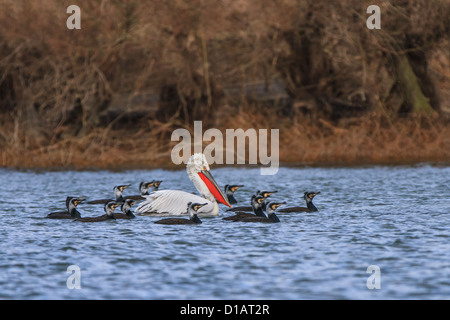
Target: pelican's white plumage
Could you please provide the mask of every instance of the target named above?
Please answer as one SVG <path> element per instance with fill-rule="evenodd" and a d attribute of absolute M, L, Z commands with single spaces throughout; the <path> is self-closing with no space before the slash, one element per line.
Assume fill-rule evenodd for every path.
<path fill-rule="evenodd" d="M 164 190 L 153 192 L 145 198 L 148 198 L 136 208 L 136 212 L 145 215 L 170 216 L 187 214 L 187 205 L 189 202 L 198 203 L 208 203 L 197 211 L 198 216 L 219 216 L 219 207 L 216 198 L 227 206 L 231 207 L 228 201 L 209 172 L 209 166 L 204 155 L 200 153 L 198 153 L 191 156 L 186 166 L 186 170 L 190 179 L 201 195 L 199 196 L 188 192 L 177 190 Z"/>
<path fill-rule="evenodd" d="M 146 196 L 147 200 L 140 205 L 135 211 L 147 215 L 168 216 L 177 215 L 182 215 L 187 214 L 187 203 L 191 202 L 196 203 L 208 203 L 196 213 L 200 216 L 217 216 L 219 212 L 219 208 L 216 201 L 209 201 L 202 197 L 186 192 L 178 190 L 160 190 Z"/>

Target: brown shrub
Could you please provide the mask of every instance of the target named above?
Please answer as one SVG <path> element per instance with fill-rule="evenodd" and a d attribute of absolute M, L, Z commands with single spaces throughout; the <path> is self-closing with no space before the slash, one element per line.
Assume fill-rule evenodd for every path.
<path fill-rule="evenodd" d="M 82 29 L 76 31 L 65 28 L 69 1 L 1 0 L 0 20 L 0 144 L 2 165 L 54 166 L 127 163 L 146 164 L 156 157 L 167 156 L 169 148 L 160 141 L 167 141 L 174 127 L 191 127 L 193 120 L 203 120 L 205 125 L 232 128 L 252 126 L 256 128 L 272 125 L 282 128 L 283 143 L 290 148 L 281 157 L 286 161 L 384 161 L 395 158 L 395 149 L 402 146 L 406 153 L 398 159 L 448 159 L 448 140 L 437 133 L 446 131 L 445 120 L 434 122 L 433 128 L 418 126 L 416 117 L 396 117 L 400 114 L 418 110 L 448 111 L 450 2 L 444 0 L 392 1 L 369 1 L 347 0 L 338 2 L 285 0 L 277 2 L 267 0 L 177 1 L 77 1 L 82 10 Z M 372 4 L 381 6 L 382 30 L 369 30 L 365 27 L 367 7 Z M 110 151 L 127 147 L 134 158 Z M 141 143 L 158 151 L 158 155 L 151 154 L 141 147 Z"/>

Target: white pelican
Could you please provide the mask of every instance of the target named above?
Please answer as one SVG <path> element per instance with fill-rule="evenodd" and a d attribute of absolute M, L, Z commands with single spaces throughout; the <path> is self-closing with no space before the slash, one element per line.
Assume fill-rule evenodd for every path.
<path fill-rule="evenodd" d="M 192 155 L 187 163 L 186 170 L 190 179 L 201 195 L 199 196 L 188 192 L 176 190 L 166 190 L 156 191 L 145 197 L 147 199 L 137 207 L 136 212 L 142 215 L 170 216 L 187 214 L 187 207 L 189 202 L 206 204 L 198 210 L 198 216 L 219 216 L 219 207 L 217 201 L 231 208 L 229 201 L 217 184 L 209 171 L 210 169 L 205 156 L 201 153 L 197 153 Z"/>

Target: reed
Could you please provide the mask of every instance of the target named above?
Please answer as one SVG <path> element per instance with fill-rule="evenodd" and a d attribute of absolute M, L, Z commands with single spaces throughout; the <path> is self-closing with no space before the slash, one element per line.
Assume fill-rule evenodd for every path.
<path fill-rule="evenodd" d="M 424 162 L 438 162 L 449 163 L 450 155 L 450 127 L 447 121 L 427 118 L 387 119 L 383 116 L 374 114 L 349 120 L 344 124 L 333 124 L 323 119 L 317 124 L 313 124 L 307 119 L 298 116 L 293 122 L 285 119 L 268 118 L 254 112 L 243 112 L 236 116 L 225 119 L 218 126 L 224 133 L 226 128 L 280 128 L 280 147 L 279 152 L 280 162 L 284 164 L 311 165 L 325 165 L 410 164 Z M 78 169 L 103 168 L 116 170 L 123 169 L 164 167 L 175 168 L 170 159 L 171 149 L 177 142 L 171 142 L 169 131 L 162 140 L 155 132 L 156 126 L 151 130 L 141 130 L 132 134 L 127 130 L 113 130 L 106 139 L 101 129 L 82 137 L 73 137 L 50 145 L 28 148 L 13 145 L 1 149 L 0 156 L 3 167 L 27 168 L 67 168 Z"/>

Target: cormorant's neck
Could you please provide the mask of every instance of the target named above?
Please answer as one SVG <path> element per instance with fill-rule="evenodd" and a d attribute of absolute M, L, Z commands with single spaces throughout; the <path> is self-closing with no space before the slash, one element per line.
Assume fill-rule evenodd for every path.
<path fill-rule="evenodd" d="M 261 207 L 263 211 L 267 211 L 267 205 L 268 203 L 265 199 L 261 205 Z"/>
<path fill-rule="evenodd" d="M 202 222 L 197 215 L 198 214 L 194 214 L 192 218 L 191 217 L 191 221 L 193 221 L 195 223 L 202 223 Z"/>
<path fill-rule="evenodd" d="M 115 189 L 114 192 L 115 198 L 117 202 L 124 202 L 123 196 L 122 195 L 122 191 L 118 190 L 120 189 Z"/>
<path fill-rule="evenodd" d="M 230 203 L 231 204 L 235 204 L 237 203 L 236 199 L 235 199 L 233 194 L 228 194 L 227 196 L 228 200 Z"/>
<path fill-rule="evenodd" d="M 307 201 L 307 208 L 312 212 L 318 211 L 318 210 L 312 202 L 312 199 L 311 201 Z"/>
<path fill-rule="evenodd" d="M 253 207 L 252 207 L 254 212 L 256 216 L 262 217 L 266 217 L 266 215 L 264 213 L 262 208 L 260 207 L 256 208 L 256 209 Z"/>
<path fill-rule="evenodd" d="M 115 219 L 114 212 L 114 211 L 109 208 L 105 208 L 107 209 L 105 210 L 107 219 Z"/>
<path fill-rule="evenodd" d="M 71 207 L 73 208 L 70 208 L 69 212 L 72 218 L 81 218 L 81 216 L 79 212 L 77 211 L 75 207 Z"/>
<path fill-rule="evenodd" d="M 268 218 L 274 222 L 276 222 L 274 223 L 280 222 L 279 218 L 278 218 L 274 212 L 270 214 Z"/>

